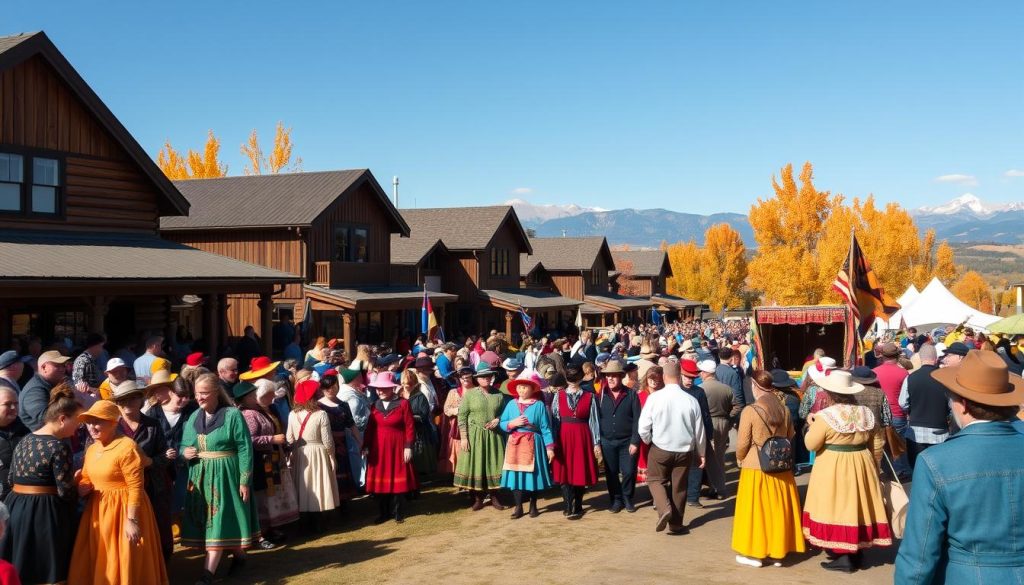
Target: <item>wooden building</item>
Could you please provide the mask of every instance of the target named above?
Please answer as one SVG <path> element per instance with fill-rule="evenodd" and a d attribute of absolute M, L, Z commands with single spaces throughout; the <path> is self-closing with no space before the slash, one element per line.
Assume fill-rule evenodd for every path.
<path fill-rule="evenodd" d="M 163 334 L 172 340 L 179 324 L 191 326 L 209 351 L 216 352 L 224 343 L 224 294 L 249 294 L 265 308 L 254 319 L 268 321 L 271 293 L 295 279 L 284 273 L 230 260 L 159 238 L 160 217 L 188 215 L 190 205 L 43 32 L 0 37 L 0 345 L 9 348 L 13 337 L 39 337 L 44 345 L 58 341 L 75 348 L 89 332 L 105 332 L 111 349 L 137 341 L 139 334 Z M 198 313 L 189 324 L 181 321 L 179 311 L 185 306 Z"/>
<path fill-rule="evenodd" d="M 408 237 L 410 229 L 368 169 L 177 181 L 176 185 L 192 205 L 190 216 L 163 219 L 161 231 L 169 239 L 217 254 L 290 273 L 299 279 L 273 295 L 275 317 L 291 316 L 297 323 L 307 318 L 305 307 L 309 306 L 313 334 L 342 338 L 350 355 L 356 342 L 394 342 L 399 333 L 418 330 L 418 318 L 411 323 L 413 313 L 418 314 L 422 301 L 422 288 L 392 282 L 391 249 L 392 236 Z M 238 336 L 246 325 L 255 325 L 256 298 L 242 294 L 229 297 L 228 325 L 231 333 Z M 437 311 L 455 297 L 438 292 L 430 296 Z"/>
<path fill-rule="evenodd" d="M 526 287 L 539 287 L 550 286 L 559 294 L 583 303 L 580 309 L 587 326 L 602 326 L 617 322 L 630 323 L 644 322 L 644 313 L 651 305 L 649 299 L 622 295 L 610 290 L 609 274 L 614 271 L 615 263 L 606 240 L 603 236 L 592 237 L 554 238 L 530 238 L 534 253 L 522 257 L 520 270 L 521 284 Z"/>
<path fill-rule="evenodd" d="M 519 289 L 520 257 L 533 251 L 528 238 L 512 206 L 490 206 L 486 207 L 405 209 L 400 212 L 410 226 L 410 242 L 401 244 L 393 237 L 393 246 L 404 248 L 401 257 L 396 259 L 409 282 L 433 290 L 437 288 L 458 296 L 457 300 L 447 307 L 445 329 L 454 334 L 473 334 L 492 330 L 505 331 L 508 337 L 523 329 L 517 316 L 520 306 L 537 318 L 537 324 L 542 330 L 550 327 L 553 322 L 550 316 L 559 311 L 575 311 L 578 302 L 549 291 L 539 290 L 526 292 Z"/>
<path fill-rule="evenodd" d="M 666 252 L 662 250 L 630 250 L 626 251 L 611 251 L 617 269 L 612 280 L 612 291 L 617 293 L 650 298 L 652 305 L 670 321 L 692 319 L 697 317 L 702 303 L 667 294 L 666 289 L 666 280 L 674 275 Z"/>

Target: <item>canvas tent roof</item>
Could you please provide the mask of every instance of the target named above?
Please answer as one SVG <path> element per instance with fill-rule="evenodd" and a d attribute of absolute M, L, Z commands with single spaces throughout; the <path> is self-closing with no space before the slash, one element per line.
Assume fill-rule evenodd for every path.
<path fill-rule="evenodd" d="M 979 329 L 985 329 L 1000 318 L 996 316 L 984 313 L 967 305 L 952 294 L 937 278 L 933 278 L 917 298 L 901 309 L 903 322 L 909 327 L 925 327 L 944 324 L 958 324 L 966 320 L 967 325 Z"/>
<path fill-rule="evenodd" d="M 920 296 L 921 292 L 917 289 L 915 285 L 911 284 L 907 289 L 897 300 L 898 303 L 902 309 L 896 311 L 887 321 L 879 319 L 875 321 L 877 328 L 897 330 L 902 328 L 903 309 L 909 306 Z"/>

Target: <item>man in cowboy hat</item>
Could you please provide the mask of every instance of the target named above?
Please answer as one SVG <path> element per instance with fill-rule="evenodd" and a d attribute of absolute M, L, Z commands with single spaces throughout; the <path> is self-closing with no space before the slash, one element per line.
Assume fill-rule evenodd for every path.
<path fill-rule="evenodd" d="M 913 478 L 913 489 L 904 538 L 896 560 L 895 583 L 905 584 L 956 583 L 1018 583 L 1024 573 L 1024 523 L 1021 519 L 1021 496 L 1024 492 L 1024 461 L 1018 455 L 1024 451 L 1024 436 L 1012 425 L 1024 400 L 1024 379 L 1008 372 L 1005 362 L 994 352 L 971 350 L 959 365 L 930 372 L 931 376 L 946 388 L 952 415 L 961 430 L 944 442 L 919 454 Z"/>
<path fill-rule="evenodd" d="M 633 501 L 636 477 L 640 439 L 638 428 L 641 407 L 637 393 L 623 385 L 625 371 L 621 360 L 610 360 L 600 374 L 603 379 L 603 391 L 598 397 L 598 414 L 601 447 L 606 475 L 606 482 L 611 504 L 610 511 L 617 514 L 624 508 L 629 512 L 635 512 Z"/>
<path fill-rule="evenodd" d="M 655 348 L 653 348 L 649 341 L 642 344 L 639 351 L 639 359 L 636 363 L 638 367 L 638 377 L 643 378 L 651 367 L 657 366 L 658 356 Z"/>

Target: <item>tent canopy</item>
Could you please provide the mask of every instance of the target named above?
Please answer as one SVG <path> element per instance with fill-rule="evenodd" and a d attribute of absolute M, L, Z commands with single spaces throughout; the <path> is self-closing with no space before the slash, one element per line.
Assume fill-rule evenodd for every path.
<path fill-rule="evenodd" d="M 925 328 L 948 324 L 958 324 L 966 320 L 967 325 L 977 329 L 987 330 L 988 326 L 1000 319 L 996 316 L 984 313 L 969 306 L 953 295 L 937 278 L 933 279 L 918 296 L 908 304 L 903 304 L 903 297 L 899 297 L 902 309 L 890 319 L 890 326 L 895 319 L 898 329 L 900 319 L 909 327 Z"/>
<path fill-rule="evenodd" d="M 897 300 L 901 309 L 897 310 L 888 320 L 880 319 L 876 319 L 875 324 L 875 330 L 882 330 L 887 329 L 894 330 L 902 329 L 903 309 L 909 306 L 920 296 L 921 292 L 917 289 L 915 285 L 911 284 L 907 289 Z"/>

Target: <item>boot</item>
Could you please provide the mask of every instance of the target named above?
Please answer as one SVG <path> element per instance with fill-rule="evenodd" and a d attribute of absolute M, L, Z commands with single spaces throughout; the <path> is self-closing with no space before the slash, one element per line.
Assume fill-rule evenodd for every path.
<path fill-rule="evenodd" d="M 852 573 L 855 569 L 851 554 L 839 554 L 834 560 L 822 562 L 821 566 L 827 570 L 841 572 Z"/>
<path fill-rule="evenodd" d="M 535 518 L 539 515 L 539 511 L 537 505 L 537 497 L 535 492 L 532 492 L 530 498 L 530 502 L 529 515 L 531 518 Z"/>
<path fill-rule="evenodd" d="M 389 519 L 389 512 L 391 495 L 378 494 L 378 507 L 379 513 L 374 522 L 376 524 L 381 524 L 385 522 Z"/>
<path fill-rule="evenodd" d="M 584 513 L 583 508 L 583 499 L 585 491 L 585 488 L 581 487 L 574 488 L 574 512 L 578 517 L 582 517 Z"/>
<path fill-rule="evenodd" d="M 498 490 L 490 490 L 490 496 L 491 506 L 497 510 L 502 511 L 507 509 L 507 506 L 503 505 L 500 500 L 498 496 Z"/>
<path fill-rule="evenodd" d="M 199 581 L 197 581 L 195 585 L 212 585 L 214 578 L 214 574 L 208 570 L 204 570 L 202 575 Z"/>
<path fill-rule="evenodd" d="M 484 507 L 483 496 L 482 492 L 474 491 L 473 494 L 473 502 L 471 508 L 472 511 L 479 511 Z"/>
<path fill-rule="evenodd" d="M 400 497 L 393 497 L 393 517 L 396 523 L 400 524 L 404 522 L 403 503 L 403 499 Z"/>
<path fill-rule="evenodd" d="M 515 520 L 520 518 L 524 515 L 522 503 L 523 498 L 523 494 L 521 490 L 513 490 L 513 495 L 515 506 L 513 513 L 511 515 L 511 519 Z"/>
<path fill-rule="evenodd" d="M 572 511 L 572 505 L 573 496 L 572 487 L 566 484 L 561 484 L 561 491 L 564 505 L 563 512 L 563 516 L 569 516 Z"/>
<path fill-rule="evenodd" d="M 235 576 L 244 569 L 247 559 L 245 554 L 237 552 L 232 555 L 232 560 L 227 575 L 230 577 Z"/>

